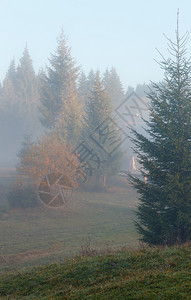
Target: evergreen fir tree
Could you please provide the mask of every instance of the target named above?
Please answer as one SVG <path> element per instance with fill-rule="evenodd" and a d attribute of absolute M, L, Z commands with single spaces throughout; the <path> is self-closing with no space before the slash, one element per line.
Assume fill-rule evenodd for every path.
<path fill-rule="evenodd" d="M 93 70 L 91 69 L 87 77 L 86 76 L 84 72 L 82 71 L 79 77 L 78 84 L 78 96 L 82 103 L 83 103 L 84 109 L 85 109 L 87 103 L 94 85 L 95 81 L 95 74 Z"/>
<path fill-rule="evenodd" d="M 78 82 L 78 88 L 77 93 L 78 91 L 78 97 L 84 106 L 87 101 L 89 93 L 88 85 L 88 81 L 84 72 L 82 71 L 80 74 Z"/>
<path fill-rule="evenodd" d="M 7 72 L 3 83 L 2 91 L 0 101 L 0 129 L 1 151 L 1 155 L 0 164 L 11 166 L 15 163 L 16 159 L 16 152 L 15 148 L 19 147 L 21 137 L 23 133 L 24 127 L 24 116 L 20 112 L 19 106 L 14 83 L 16 78 L 16 74 L 12 68 L 12 61 L 10 67 Z"/>
<path fill-rule="evenodd" d="M 146 86 L 145 82 L 143 85 L 139 84 L 137 84 L 135 92 L 136 92 L 139 97 L 144 97 L 142 98 L 146 97 L 147 93 L 149 92 L 149 88 L 147 84 Z"/>
<path fill-rule="evenodd" d="M 54 129 L 57 123 L 59 114 L 60 115 L 61 113 L 64 118 L 64 104 L 68 101 L 67 96 L 76 93 L 76 88 L 77 80 L 79 73 L 79 67 L 77 67 L 74 60 L 71 55 L 71 49 L 67 46 L 65 37 L 63 31 L 57 42 L 58 44 L 55 54 L 52 54 L 49 60 L 51 66 L 47 68 L 46 74 L 42 74 L 41 78 L 40 89 L 40 118 L 42 125 L 49 129 Z M 74 98 L 75 94 L 71 97 Z"/>
<path fill-rule="evenodd" d="M 111 117 L 112 109 L 111 100 L 104 87 L 103 82 L 100 77 L 100 73 L 98 71 L 95 75 L 95 79 L 94 84 L 89 97 L 86 107 L 85 116 L 85 120 L 83 136 L 84 139 L 88 144 L 90 148 L 95 150 L 101 162 L 100 167 L 95 173 L 97 176 L 97 183 L 100 182 L 105 185 L 105 179 L 107 175 L 112 175 L 116 174 L 119 170 L 122 156 L 122 152 L 119 149 L 114 153 L 110 156 L 106 155 L 103 150 L 95 145 L 89 137 L 92 132 L 97 139 L 99 134 L 96 130 L 104 121 Z M 110 139 L 113 140 L 120 140 L 120 136 L 118 132 L 112 127 L 109 129 L 111 134 Z M 111 147 L 107 140 L 104 146 L 105 150 L 109 153 Z M 113 127 L 113 124 L 109 125 Z"/>
<path fill-rule="evenodd" d="M 15 61 L 16 60 L 12 59 L 7 73 L 8 78 L 11 80 L 15 88 L 16 84 L 16 74 L 17 76 L 16 71 Z"/>
<path fill-rule="evenodd" d="M 100 77 L 100 73 L 98 70 L 95 75 L 95 78 L 94 82 L 93 87 L 90 93 L 89 100 L 86 107 L 86 117 L 88 125 L 88 132 L 92 132 L 103 122 L 106 117 L 110 116 L 112 110 L 111 106 L 110 99 L 106 93 L 105 88 L 104 90 L 103 82 Z"/>
<path fill-rule="evenodd" d="M 23 125 L 25 128 L 25 133 L 32 134 L 36 136 L 41 132 L 41 126 L 39 120 L 38 114 L 39 96 L 39 89 L 38 91 L 39 85 L 38 76 L 36 76 L 33 66 L 33 63 L 28 50 L 27 46 L 26 46 L 23 53 L 22 57 L 20 59 L 19 64 L 17 68 L 16 73 L 15 90 L 17 98 L 17 102 L 19 106 L 19 112 L 22 116 L 23 121 Z"/>
<path fill-rule="evenodd" d="M 113 66 L 110 71 L 107 68 L 104 74 L 104 80 L 103 78 L 104 84 L 104 86 L 107 91 L 108 94 L 111 99 L 111 100 L 113 107 L 117 107 L 124 99 L 124 93 L 123 89 L 122 84 L 118 75 L 115 68 Z"/>
<path fill-rule="evenodd" d="M 10 162 L 15 164 L 16 158 L 16 151 L 15 149 L 19 147 L 21 141 L 24 134 L 32 134 L 36 136 L 38 135 L 41 128 L 40 127 L 39 119 L 37 113 L 37 106 L 39 97 L 38 90 L 38 82 L 35 74 L 30 56 L 27 48 L 25 48 L 23 55 L 20 60 L 18 67 L 16 69 L 14 58 L 11 62 L 3 83 L 2 91 L 0 99 L 0 137 L 3 142 L 3 148 L 8 150 L 4 151 L 4 160 L 8 160 L 8 157 L 10 157 Z"/>
<path fill-rule="evenodd" d="M 23 53 L 23 55 L 20 60 L 17 70 L 16 79 L 17 79 L 16 86 L 16 91 L 17 95 L 20 105 L 21 110 L 24 110 L 25 114 L 28 110 L 28 112 L 35 111 L 38 101 L 39 97 L 38 88 L 37 78 L 34 71 L 32 60 L 29 54 L 28 48 L 26 46 Z"/>
<path fill-rule="evenodd" d="M 23 140 L 21 144 L 21 147 L 17 155 L 19 159 L 19 162 L 17 166 L 16 165 L 17 171 L 20 175 L 26 175 L 25 173 L 21 171 L 23 168 L 23 163 L 25 167 L 27 167 L 26 164 L 25 160 L 25 156 L 26 156 L 28 151 L 31 151 L 31 147 L 33 144 L 33 142 L 31 140 L 31 134 L 25 133 L 27 134 L 24 134 Z"/>
<path fill-rule="evenodd" d="M 132 86 L 128 86 L 127 90 L 125 94 L 125 97 L 128 97 L 133 91 L 134 93 L 134 88 Z"/>
<path fill-rule="evenodd" d="M 10 64 L 9 68 L 6 74 L 1 91 L 0 102 L 0 108 L 5 112 L 10 112 L 10 109 L 12 112 L 13 108 L 15 112 L 18 111 L 18 101 L 16 93 L 16 75 L 15 63 L 14 59 L 13 59 Z"/>
<path fill-rule="evenodd" d="M 96 75 L 93 70 L 94 69 L 91 69 L 87 77 L 87 89 L 89 94 L 90 94 L 93 88 L 95 82 L 96 76 Z"/>
<path fill-rule="evenodd" d="M 71 86 L 64 98 L 61 106 L 60 107 L 60 111 L 58 112 L 58 116 L 56 121 L 55 124 L 55 128 L 60 136 L 65 140 L 65 142 L 73 146 L 74 147 L 80 142 L 80 138 L 82 127 L 82 103 L 80 98 L 78 98 L 76 91 L 72 89 L 72 84 Z"/>
<path fill-rule="evenodd" d="M 14 110 L 15 112 L 18 111 L 18 105 L 15 91 L 13 83 L 11 79 L 10 79 L 7 74 L 3 82 L 3 85 L 1 93 L 0 103 L 0 107 L 4 112 L 11 112 L 9 111 L 13 109 L 14 106 Z"/>
<path fill-rule="evenodd" d="M 164 80 L 159 84 L 153 84 L 153 90 L 149 92 L 148 96 L 151 101 L 150 112 L 150 120 L 146 122 L 148 127 L 147 132 L 149 136 L 145 136 L 134 130 L 134 138 L 132 138 L 134 145 L 135 152 L 137 153 L 139 162 L 142 166 L 141 171 L 142 175 L 147 179 L 146 182 L 135 177 L 131 177 L 130 180 L 139 194 L 139 204 L 137 210 L 138 221 L 136 223 L 137 228 L 141 236 L 142 241 L 152 245 L 183 243 L 187 241 L 191 240 L 191 68 L 190 61 L 185 57 L 186 47 L 187 35 L 182 38 L 179 37 L 177 25 L 176 42 L 168 40 L 172 57 L 164 60 L 159 64 L 164 71 Z"/>

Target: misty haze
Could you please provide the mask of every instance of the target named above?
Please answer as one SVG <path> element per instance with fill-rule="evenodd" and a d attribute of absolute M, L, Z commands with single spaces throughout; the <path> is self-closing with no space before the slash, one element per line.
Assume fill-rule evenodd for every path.
<path fill-rule="evenodd" d="M 191 279 L 190 243 L 191 236 L 191 74 L 189 33 L 191 26 L 188 12 L 191 6 L 185 3 L 179 11 L 176 1 L 168 5 L 163 1 L 157 4 L 139 3 L 139 5 L 120 0 L 118 5 L 113 1 L 91 3 L 82 0 L 65 3 L 59 0 L 27 4 L 21 0 L 17 4 L 10 0 L 2 4 L 1 27 L 6 29 L 2 33 L 0 87 L 0 283 L 0 296 L 4 299 L 56 299 L 190 299 Z M 6 17 L 10 10 L 10 25 Z M 166 14 L 162 13 L 165 5 Z"/>

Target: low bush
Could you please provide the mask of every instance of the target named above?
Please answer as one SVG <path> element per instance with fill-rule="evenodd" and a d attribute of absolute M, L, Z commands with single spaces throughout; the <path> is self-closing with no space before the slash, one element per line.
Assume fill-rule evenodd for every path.
<path fill-rule="evenodd" d="M 1 214 L 8 213 L 10 207 L 8 202 L 7 199 L 2 199 L 0 202 L 0 214 L 3 213 Z"/>
<path fill-rule="evenodd" d="M 10 207 L 15 208 L 21 208 L 26 209 L 24 208 L 34 207 L 38 206 L 39 203 L 37 198 L 37 194 L 34 187 L 31 185 L 27 185 L 15 184 L 7 194 L 7 200 Z"/>

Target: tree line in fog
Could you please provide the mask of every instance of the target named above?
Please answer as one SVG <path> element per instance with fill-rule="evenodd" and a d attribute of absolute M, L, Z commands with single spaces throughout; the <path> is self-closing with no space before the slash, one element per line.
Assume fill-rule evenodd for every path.
<path fill-rule="evenodd" d="M 17 66 L 13 58 L 4 79 L 0 87 L 0 128 L 1 148 L 0 165 L 6 164 L 11 166 L 15 163 L 16 155 L 20 149 L 20 145 L 26 135 L 31 136 L 32 141 L 38 137 L 46 130 L 59 132 L 67 143 L 74 145 L 80 141 L 84 137 L 86 129 L 85 122 L 89 117 L 93 124 L 88 123 L 90 131 L 108 114 L 97 107 L 97 120 L 92 121 L 92 116 L 88 115 L 88 111 L 99 96 L 100 91 L 102 94 L 102 104 L 109 113 L 119 104 L 120 104 L 126 96 L 134 90 L 130 85 L 125 92 L 115 68 L 106 69 L 102 75 L 99 71 L 92 70 L 87 74 L 77 65 L 62 33 L 58 39 L 56 52 L 50 55 L 48 67 L 43 68 L 37 73 L 35 72 L 32 60 L 29 53 L 29 49 L 26 46 Z M 139 96 L 144 96 L 148 86 L 138 84 L 135 90 Z"/>

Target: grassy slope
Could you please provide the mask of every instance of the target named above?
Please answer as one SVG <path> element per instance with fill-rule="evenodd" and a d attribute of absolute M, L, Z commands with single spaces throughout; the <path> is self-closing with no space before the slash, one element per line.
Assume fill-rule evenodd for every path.
<path fill-rule="evenodd" d="M 86 244 L 91 239 L 92 248 L 102 249 L 108 247 L 116 249 L 126 245 L 134 248 L 137 243 L 137 234 L 131 219 L 134 218 L 133 210 L 137 201 L 135 192 L 128 187 L 114 187 L 106 192 L 99 192 L 95 193 L 85 192 L 75 192 L 72 199 L 65 207 L 64 211 L 57 211 L 41 208 L 19 211 L 13 211 L 8 216 L 0 218 L 0 272 L 8 271 L 20 268 L 33 266 L 54 261 L 60 261 L 69 256 L 73 256 L 81 250 L 81 246 Z"/>
<path fill-rule="evenodd" d="M 186 246 L 162 249 L 157 249 L 143 250 L 92 257 L 78 257 L 66 261 L 61 264 L 54 264 L 43 267 L 34 268 L 30 271 L 18 274 L 6 275 L 2 275 L 0 283 L 0 294 L 4 300 L 8 295 L 16 299 L 191 299 L 191 246 Z"/>

